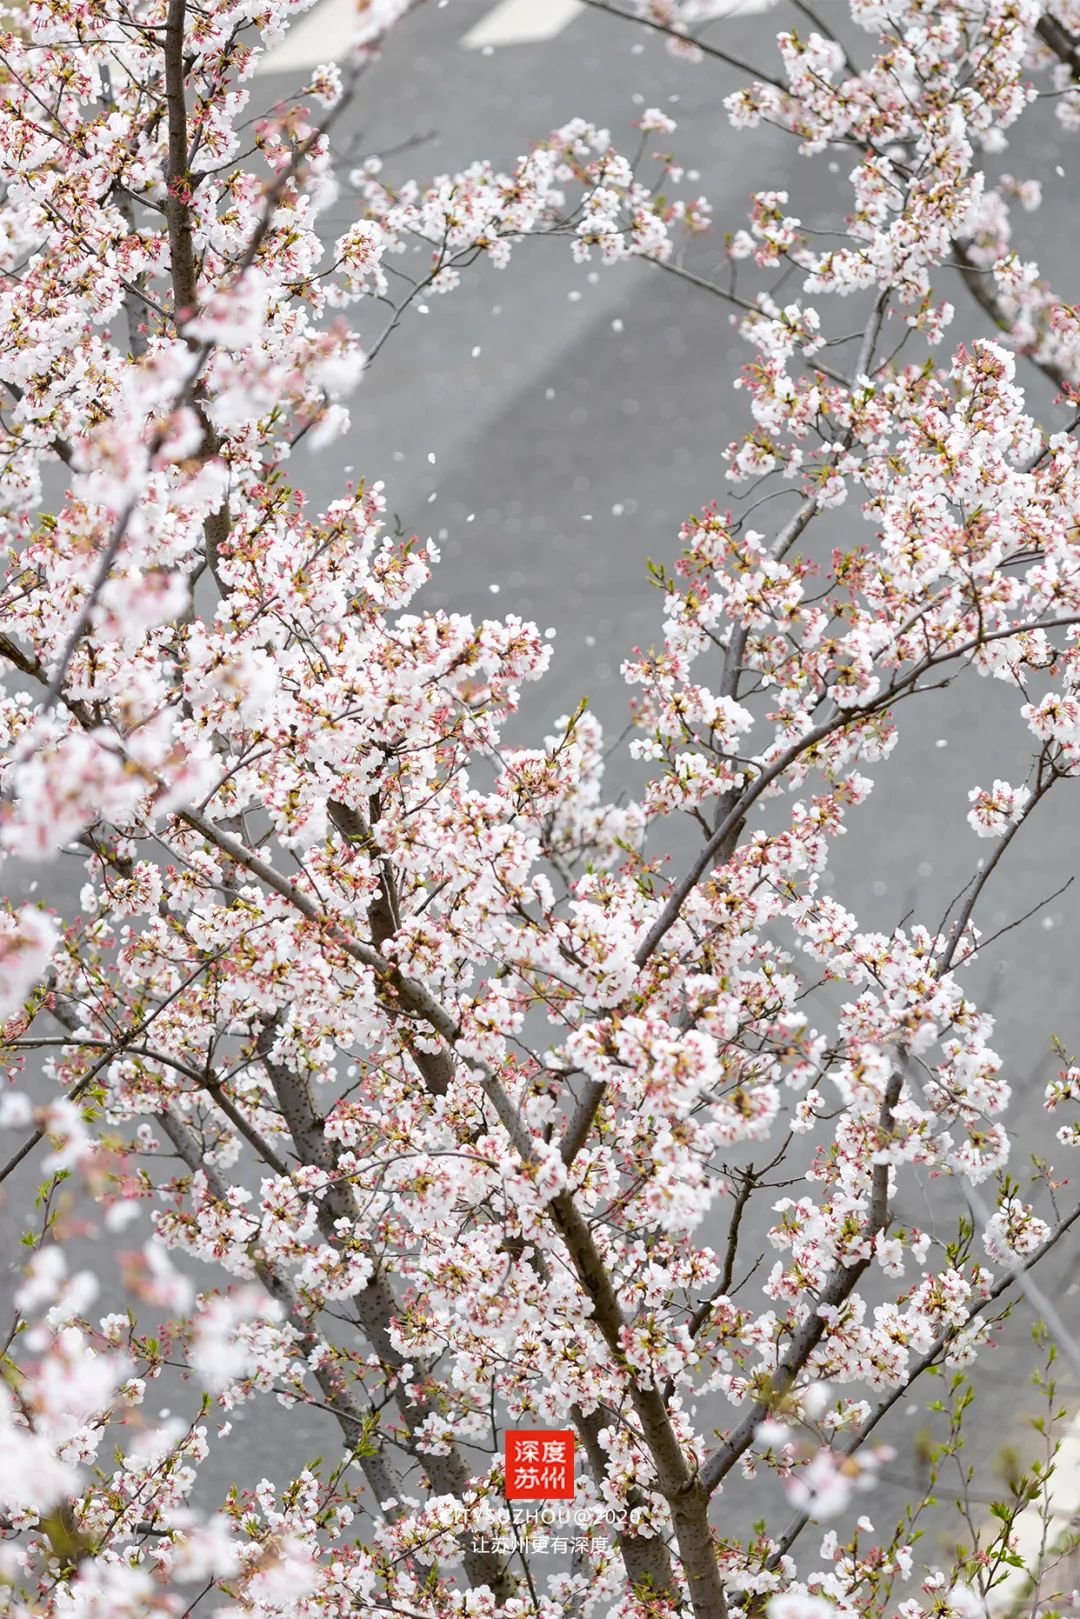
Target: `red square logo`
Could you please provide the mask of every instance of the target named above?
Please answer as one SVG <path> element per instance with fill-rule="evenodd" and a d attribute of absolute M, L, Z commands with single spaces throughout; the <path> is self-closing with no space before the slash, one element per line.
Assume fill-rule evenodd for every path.
<path fill-rule="evenodd" d="M 511 1500 L 569 1500 L 574 1498 L 574 1435 L 572 1430 L 508 1430 L 505 1434 L 505 1461 L 506 1499 Z"/>

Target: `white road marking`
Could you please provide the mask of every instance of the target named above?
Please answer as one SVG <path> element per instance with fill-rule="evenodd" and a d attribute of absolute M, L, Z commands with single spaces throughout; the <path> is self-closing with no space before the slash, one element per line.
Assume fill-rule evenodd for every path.
<path fill-rule="evenodd" d="M 521 43 L 546 41 L 555 37 L 586 9 L 576 0 L 503 0 L 464 35 L 461 43 L 467 50 Z"/>
<path fill-rule="evenodd" d="M 461 44 L 469 50 L 514 44 L 546 41 L 556 37 L 586 9 L 580 0 L 502 0 L 464 35 Z M 777 0 L 700 0 L 683 11 L 691 31 L 701 24 L 731 16 L 761 12 L 771 9 Z"/>
<path fill-rule="evenodd" d="M 318 65 L 342 60 L 357 28 L 356 0 L 325 0 L 296 21 L 281 44 L 268 53 L 259 66 L 259 75 L 306 72 Z M 503 0 L 471 27 L 461 40 L 462 47 L 473 50 L 525 43 L 541 43 L 555 38 L 586 9 L 580 0 Z M 726 17 L 770 10 L 777 0 L 702 0 L 693 9 L 693 27 Z"/>
<path fill-rule="evenodd" d="M 722 3 L 708 6 L 708 20 L 717 20 L 728 17 L 765 12 L 774 8 L 779 0 L 735 0 L 735 3 Z"/>
<path fill-rule="evenodd" d="M 683 14 L 692 32 L 701 24 L 732 16 L 762 12 L 772 9 L 779 0 L 700 0 L 699 4 L 692 8 L 685 8 Z"/>
<path fill-rule="evenodd" d="M 284 40 L 266 55 L 258 69 L 260 75 L 286 72 L 295 73 L 342 60 L 352 39 L 358 31 L 358 17 L 356 0 L 324 0 L 290 27 Z"/>

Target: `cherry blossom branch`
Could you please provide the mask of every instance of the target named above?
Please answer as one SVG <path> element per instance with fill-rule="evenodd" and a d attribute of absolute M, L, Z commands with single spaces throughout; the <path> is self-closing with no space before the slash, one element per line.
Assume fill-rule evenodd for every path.
<path fill-rule="evenodd" d="M 720 1578 L 708 1515 L 708 1490 L 696 1467 L 691 1469 L 675 1432 L 664 1399 L 655 1386 L 644 1386 L 626 1362 L 624 1343 L 626 1324 L 612 1283 L 588 1227 L 569 1192 L 563 1191 L 547 1205 L 573 1261 L 576 1271 L 593 1305 L 593 1319 L 616 1361 L 627 1373 L 631 1397 L 657 1473 L 658 1483 L 671 1511 L 683 1572 L 688 1585 L 695 1619 L 726 1619 L 727 1605 L 723 1583 Z"/>
<path fill-rule="evenodd" d="M 100 1060 L 65 1092 L 65 1101 L 75 1101 L 82 1095 L 101 1071 L 107 1067 L 135 1040 L 140 1038 L 173 1002 L 204 973 L 207 967 L 224 953 L 220 951 L 204 960 L 164 999 L 130 1029 L 120 1033 Z M 36 1130 L 0 1169 L 1 1185 L 48 1134 L 47 1126 Z"/>
<path fill-rule="evenodd" d="M 182 325 L 194 309 L 197 301 L 197 283 L 191 221 L 191 183 L 188 160 L 187 117 L 184 65 L 184 43 L 187 0 L 168 0 L 163 50 L 165 73 L 165 95 L 168 151 L 166 215 L 170 248 L 170 264 L 177 322 Z"/>
<path fill-rule="evenodd" d="M 959 965 L 961 967 L 978 954 L 982 955 L 990 945 L 1000 940 L 1004 935 L 1025 923 L 1068 890 L 1075 881 L 1075 873 L 1057 888 L 1044 896 L 1027 910 L 970 947 L 960 959 Z"/>
<path fill-rule="evenodd" d="M 756 82 L 770 85 L 784 96 L 792 96 L 791 88 L 677 26 L 662 20 L 618 9 L 607 0 L 583 0 L 594 9 L 668 37 L 750 75 Z M 981 270 L 970 256 L 969 244 L 957 236 L 951 239 L 954 263 L 968 292 L 1001 331 L 1010 335 L 1016 327 L 991 289 L 988 272 Z M 1048 11 L 1035 23 L 1035 34 L 1080 78 L 1080 46 L 1074 36 Z M 670 261 L 661 261 L 661 267 L 684 280 L 756 314 L 758 306 Z M 1062 392 L 1067 392 L 1071 381 L 1065 368 L 1040 354 L 1026 346 L 1022 354 Z M 857 78 L 859 70 L 836 35 L 800 0 L 792 2 L 812 20 L 820 33 L 838 46 L 848 75 Z M 877 145 L 846 134 L 840 139 L 865 147 L 878 156 L 882 155 Z M 815 369 L 843 383 L 845 379 L 819 363 Z M 822 91 L 831 88 L 824 80 L 817 78 Z"/>
<path fill-rule="evenodd" d="M 42 713 L 48 714 L 56 704 L 74 653 L 84 634 L 141 499 L 138 492 L 131 497 L 113 527 L 111 535 L 60 656 L 42 703 Z M 235 272 L 237 280 L 254 262 L 271 227 L 274 211 L 281 194 L 345 106 L 349 104 L 357 81 L 367 65 L 366 59 L 355 67 L 349 87 L 324 120 L 314 128 L 266 190 L 262 215 Z M 189 207 L 181 189 L 175 194 L 170 170 L 170 198 L 175 204 L 170 220 L 170 240 L 175 239 L 174 296 L 191 297 L 175 312 L 180 331 L 189 324 L 196 300 Z M 182 53 L 185 0 L 169 0 L 169 27 L 179 31 L 179 47 L 174 33 L 166 64 L 169 83 L 170 131 L 173 119 L 177 120 L 175 151 L 170 143 L 171 161 L 186 153 L 186 107 L 184 102 Z M 193 359 L 192 368 L 172 405 L 175 410 L 194 398 L 207 363 L 217 346 L 214 339 L 189 343 Z M 206 518 L 207 561 L 216 577 L 216 556 L 230 526 L 227 503 Z M 220 441 L 201 405 L 198 410 L 204 431 L 203 458 L 209 459 L 220 451 Z M 155 434 L 147 453 L 151 460 L 164 444 L 168 430 L 167 422 Z"/>
<path fill-rule="evenodd" d="M 1051 769 L 1043 781 L 1038 784 L 1022 813 L 1011 823 L 997 843 L 991 856 L 984 864 L 958 917 L 952 927 L 952 936 L 937 968 L 940 976 L 950 971 L 961 941 L 984 889 L 990 878 L 1012 841 L 1035 808 L 1048 792 L 1058 778 L 1057 772 Z"/>
<path fill-rule="evenodd" d="M 323 1170 L 330 1177 L 325 1196 L 317 1206 L 317 1218 L 327 1240 L 336 1248 L 340 1243 L 336 1223 L 344 1219 L 355 1230 L 359 1215 L 351 1185 L 337 1175 L 337 1151 L 325 1133 L 325 1122 L 318 1114 L 308 1079 L 272 1056 L 277 1034 L 277 1020 L 267 1020 L 259 1031 L 255 1048 L 271 1082 L 301 1163 Z M 393 1344 L 390 1329 L 399 1308 L 389 1281 L 378 1268 L 370 1279 L 353 1297 L 357 1321 L 382 1364 L 393 1376 L 396 1401 L 412 1441 L 437 1408 L 416 1392 L 424 1383 L 432 1368 L 416 1363 L 408 1377 L 404 1374 L 405 1358 Z M 435 1492 L 460 1498 L 471 1485 L 471 1473 L 457 1446 L 450 1444 L 445 1454 L 426 1453 L 423 1464 Z M 490 1586 L 502 1602 L 513 1596 L 516 1586 L 507 1564 L 492 1554 L 465 1547 L 464 1562 L 472 1584 Z"/>
<path fill-rule="evenodd" d="M 65 465 L 71 466 L 73 461 L 73 450 L 71 445 L 65 438 L 57 436 L 50 441 L 50 446 Z M 4 379 L 2 385 L 18 404 L 25 400 L 25 391 L 16 383 L 8 379 Z"/>
<path fill-rule="evenodd" d="M 743 1215 L 753 1193 L 759 1182 L 752 1165 L 740 1173 L 740 1185 L 734 1201 L 729 1223 L 728 1236 L 721 1275 L 711 1295 L 701 1302 L 692 1315 L 688 1327 L 690 1338 L 695 1339 L 711 1316 L 716 1299 L 729 1296 L 733 1278 Z"/>
<path fill-rule="evenodd" d="M 682 906 L 703 875 L 713 864 L 728 835 L 739 819 L 745 816 L 747 808 L 809 748 L 813 747 L 850 718 L 849 713 L 840 712 L 814 727 L 761 772 L 731 810 L 724 817 L 717 829 L 705 844 L 684 875 L 675 885 L 659 915 L 635 953 L 635 962 L 639 969 L 646 965 L 681 914 Z"/>
<path fill-rule="evenodd" d="M 584 4 L 607 16 L 639 26 L 686 46 L 691 46 L 707 57 L 717 60 L 781 91 L 785 89 L 780 81 L 753 67 L 713 44 L 656 19 L 624 11 L 605 0 L 583 0 Z"/>
<path fill-rule="evenodd" d="M 373 1493 L 375 1504 L 390 1518 L 405 1511 L 400 1504 L 388 1509 L 381 1504 L 399 1500 L 401 1489 L 382 1448 L 372 1449 L 370 1418 L 339 1383 L 324 1355 L 325 1342 L 314 1332 L 294 1287 L 252 1242 L 249 1252 L 254 1268 L 266 1291 L 282 1306 L 287 1321 L 297 1335 L 298 1346 L 309 1365 L 314 1365 L 314 1377 L 326 1402 L 335 1415 L 350 1452 L 354 1452 Z M 228 1188 L 216 1168 L 206 1163 L 195 1136 L 170 1110 L 164 1110 L 156 1118 L 190 1171 L 204 1176 L 211 1195 L 223 1206 L 229 1206 Z"/>
<path fill-rule="evenodd" d="M 558 1226 L 593 1302 L 599 1326 L 610 1343 L 620 1343 L 621 1316 L 613 1295 L 605 1297 L 603 1268 L 568 1194 L 563 1194 L 551 1204 Z M 716 1486 L 752 1440 L 754 1429 L 769 1405 L 760 1401 L 724 1446 L 706 1465 L 702 1477 L 706 1488 Z M 825 1330 L 822 1318 L 816 1314 L 803 1324 L 779 1369 L 778 1388 L 786 1388 L 801 1369 Z M 836 1307 L 848 1297 L 869 1261 L 859 1265 L 838 1268 L 823 1292 L 821 1303 Z M 525 1156 L 529 1151 L 529 1138 L 523 1134 L 515 1111 L 489 1075 L 485 1074 L 484 1087 L 495 1103 L 502 1121 Z M 884 1169 L 874 1185 L 867 1226 L 871 1238 L 883 1227 L 886 1217 Z M 985 641 L 984 637 L 943 654 L 930 654 L 901 682 L 895 683 L 887 697 L 892 699 L 898 686 L 909 685 L 928 667 L 947 658 L 959 656 Z M 635 1405 L 640 1395 L 646 1410 L 639 1409 L 652 1449 L 655 1441 L 664 1440 L 663 1428 L 658 1434 L 649 1428 L 658 1413 L 648 1410 L 647 1396 L 639 1390 L 635 1392 Z M 899 1076 L 894 1076 L 884 1105 L 883 1128 L 886 1124 L 899 1091 Z M 1006 633 L 1012 634 L 1035 626 L 1013 626 Z M 452 1038 L 451 1028 L 444 1023 L 440 1031 Z M 830 727 L 838 721 L 832 718 L 825 726 Z M 808 745 L 805 737 L 797 747 Z M 366 964 L 377 965 L 369 956 Z"/>
<path fill-rule="evenodd" d="M 740 296 L 733 291 L 696 273 L 672 258 L 658 259 L 648 261 L 673 277 L 702 291 L 707 292 L 750 314 L 759 316 L 762 312 L 759 304 Z M 850 378 L 821 361 L 814 358 L 806 360 L 808 369 L 818 372 L 845 388 L 851 385 Z M 585 0 L 585 4 L 596 4 L 601 11 L 610 9 L 600 0 Z"/>
<path fill-rule="evenodd" d="M 916 1380 L 937 1363 L 970 1321 L 980 1318 L 1017 1282 L 1020 1275 L 1026 1275 L 1039 1264 L 1080 1220 L 1080 1204 L 1077 1204 L 1034 1252 L 1025 1257 L 1016 1270 L 1006 1269 L 992 1286 L 985 1297 L 973 1305 L 963 1327 L 950 1326 L 915 1363 L 902 1383 L 881 1400 L 858 1430 L 840 1447 L 841 1455 L 852 1456 L 857 1452 L 896 1404 L 908 1394 Z M 768 1562 L 769 1567 L 776 1567 L 813 1519 L 810 1513 L 800 1513 L 788 1527 Z"/>
<path fill-rule="evenodd" d="M 47 672 L 38 658 L 24 652 L 7 634 L 0 633 L 0 655 L 21 673 L 48 687 L 50 683 Z M 86 730 L 94 727 L 94 718 L 86 704 L 61 692 L 60 700 Z"/>
<path fill-rule="evenodd" d="M 679 1601 L 679 1591 L 666 1541 L 660 1534 L 638 1535 L 620 1528 L 617 1541 L 631 1588 L 647 1591 L 674 1603 Z M 587 1458 L 597 1484 L 602 1484 L 607 1472 L 607 1453 L 600 1442 L 600 1435 L 614 1418 L 614 1413 L 603 1407 L 586 1413 L 578 1403 L 571 1407 L 571 1417 L 582 1439 Z M 627 1492 L 627 1505 L 631 1512 L 648 1507 L 644 1493 L 635 1487 Z"/>
<path fill-rule="evenodd" d="M 726 1619 L 726 1605 L 715 1561 L 708 1519 L 708 1496 L 688 1466 L 661 1395 L 655 1388 L 643 1387 L 625 1359 L 622 1337 L 626 1325 L 612 1284 L 585 1221 L 568 1193 L 562 1192 L 546 1205 L 575 1265 L 575 1269 L 593 1305 L 596 1324 L 629 1378 L 630 1392 L 674 1519 L 684 1571 L 692 1592 L 696 1619 Z M 460 1035 L 456 1022 L 423 986 L 399 973 L 379 952 L 354 940 L 312 901 L 245 846 L 201 814 L 183 810 L 177 815 L 329 933 L 352 958 L 374 971 L 381 986 L 408 1011 L 422 1018 L 453 1047 Z M 534 1144 L 508 1097 L 487 1065 L 472 1058 L 468 1061 L 524 1162 L 532 1158 Z"/>
<path fill-rule="evenodd" d="M 171 1055 L 148 1046 L 128 1044 L 122 1047 L 124 1053 L 141 1057 L 169 1068 L 189 1079 L 212 1099 L 236 1130 L 254 1149 L 260 1158 L 283 1177 L 289 1174 L 289 1166 L 275 1151 L 268 1141 L 246 1120 L 241 1111 L 227 1094 L 221 1082 L 212 1080 L 191 1065 Z M 121 1048 L 116 1041 L 71 1034 L 64 1036 L 15 1040 L 3 1049 L 21 1051 L 53 1048 L 102 1050 L 112 1057 L 120 1056 Z"/>
<path fill-rule="evenodd" d="M 1066 1325 L 1055 1305 L 1030 1274 L 1031 1267 L 1018 1257 L 1012 1262 L 1005 1262 L 1010 1283 L 1014 1281 L 1031 1306 L 1042 1318 L 1080 1385 L 1080 1350 L 1074 1333 Z M 973 1215 L 985 1230 L 992 1223 L 992 1213 L 973 1184 L 966 1182 L 963 1188 L 963 1195 Z"/>
<path fill-rule="evenodd" d="M 1071 67 L 1075 76 L 1080 76 L 1080 52 L 1075 36 L 1071 34 L 1051 11 L 1046 10 L 1035 24 L 1035 33 L 1062 62 Z"/>
<path fill-rule="evenodd" d="M 805 751 L 843 727 L 887 709 L 902 694 L 915 689 L 917 681 L 932 669 L 966 655 L 996 640 L 1036 630 L 1071 627 L 1080 622 L 1080 615 L 1067 615 L 1055 620 L 1013 625 L 999 631 L 986 632 L 975 638 L 939 653 L 926 654 L 906 676 L 893 682 L 880 694 L 862 707 L 840 708 L 809 731 L 756 776 L 673 889 L 661 912 L 635 953 L 635 961 L 640 969 L 647 963 L 680 915 L 683 904 L 712 863 L 735 822 Z"/>
<path fill-rule="evenodd" d="M 133 497 L 114 526 L 108 542 L 99 560 L 98 566 L 78 612 L 73 626 L 64 645 L 41 704 L 41 715 L 48 715 L 60 700 L 63 686 L 75 651 L 84 635 L 101 593 L 119 553 L 140 497 Z"/>
<path fill-rule="evenodd" d="M 991 288 L 987 272 L 980 269 L 972 258 L 967 243 L 955 236 L 951 246 L 962 281 L 976 302 L 993 321 L 996 327 L 1004 333 L 1011 334 L 1015 325 L 1009 318 Z M 1070 378 L 1062 367 L 1052 360 L 1042 357 L 1033 348 L 1026 348 L 1021 351 L 1027 360 L 1039 370 L 1062 392 L 1067 392 L 1070 385 Z"/>
<path fill-rule="evenodd" d="M 386 856 L 382 855 L 378 860 L 380 891 L 368 908 L 368 920 L 374 943 L 380 950 L 394 934 L 399 924 L 400 910 L 392 868 Z M 454 1065 L 452 1056 L 447 1051 L 429 1052 L 410 1041 L 410 1055 L 420 1072 L 430 1093 L 435 1096 L 446 1095 L 452 1078 Z M 350 844 L 374 852 L 375 846 L 373 829 L 358 811 L 334 799 L 329 799 L 327 808 L 330 819 L 342 837 Z M 377 804 L 372 801 L 373 820 L 377 811 Z"/>
<path fill-rule="evenodd" d="M 700 1479 L 711 1494 L 754 1441 L 755 1431 L 776 1404 L 790 1389 L 827 1330 L 828 1323 L 823 1310 L 834 1312 L 847 1300 L 871 1263 L 876 1236 L 888 1227 L 888 1161 L 874 1164 L 869 1205 L 862 1241 L 864 1255 L 850 1263 L 838 1262 L 799 1329 L 795 1332 L 787 1352 L 770 1378 L 768 1396 L 756 1400 L 734 1431 L 702 1466 Z M 894 1111 L 901 1096 L 903 1077 L 899 1066 L 889 1078 L 881 1104 L 878 1135 L 886 1144 L 892 1129 Z"/>

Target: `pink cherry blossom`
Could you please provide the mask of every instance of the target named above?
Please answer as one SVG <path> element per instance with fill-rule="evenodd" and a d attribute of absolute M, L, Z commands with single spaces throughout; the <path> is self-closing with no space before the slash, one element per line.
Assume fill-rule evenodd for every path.
<path fill-rule="evenodd" d="M 1076 134 L 1076 7 L 851 0 L 849 26 L 778 26 L 769 68 L 724 87 L 735 155 L 762 130 L 836 166 L 834 217 L 795 176 L 753 193 L 728 237 L 686 254 L 714 223 L 659 79 L 611 130 L 577 115 L 496 162 L 475 153 L 415 180 L 386 155 L 340 156 L 340 119 L 377 57 L 410 0 L 362 3 L 350 47 L 267 112 L 254 88 L 259 65 L 304 9 L 290 0 L 31 2 L 6 18 L 0 108 L 0 515 L 7 577 L 0 598 L 0 859 L 12 893 L 0 915 L 3 1183 L 27 1242 L 10 1307 L 0 1399 L 0 1577 L 17 1619 L 216 1614 L 274 1619 L 754 1619 L 971 1619 L 1020 1553 L 1014 1515 L 967 1516 L 956 1555 L 921 1530 L 915 1486 L 898 1530 L 875 1528 L 874 1490 L 910 1417 L 940 1405 L 929 1489 L 957 1452 L 967 1396 L 1024 1291 L 1067 1359 L 1074 1338 L 1031 1274 L 1080 1218 L 1050 1157 L 1019 1162 L 1014 1126 L 1028 1090 L 978 968 L 1001 960 L 985 891 L 1080 769 L 1080 447 L 1030 381 L 1080 399 L 1080 319 L 1032 258 L 1025 218 L 1055 201 L 1050 175 L 1020 172 L 1037 99 Z M 435 294 L 453 300 L 480 261 L 515 276 L 540 238 L 589 279 L 628 270 L 723 311 L 744 356 L 728 382 L 738 437 L 717 445 L 710 504 L 655 536 L 655 629 L 610 654 L 628 689 L 629 768 L 585 699 L 551 699 L 550 724 L 525 719 L 554 660 L 551 635 L 521 616 L 430 605 L 440 546 L 396 521 L 410 485 L 358 464 L 322 504 L 297 486 L 302 453 L 354 454 L 353 390 L 377 391 L 399 331 Z M 887 827 L 890 761 L 910 741 L 909 714 L 959 682 L 1018 711 L 989 781 L 943 777 L 928 824 L 984 839 L 964 887 L 913 892 L 911 914 L 883 922 L 836 854 L 851 826 Z M 501 1437 L 511 1427 L 573 1433 L 576 1530 L 561 1553 L 532 1544 L 510 1511 Z M 730 44 L 698 0 L 589 1 L 665 40 L 696 88 Z M 1066 1051 L 1043 1099 L 1061 1146 L 1080 1144 L 1080 1069 Z M 42 906 L 16 890 L 30 862 L 55 882 Z M 256 1437 L 266 1464 L 239 1464 L 232 1423 Z"/>

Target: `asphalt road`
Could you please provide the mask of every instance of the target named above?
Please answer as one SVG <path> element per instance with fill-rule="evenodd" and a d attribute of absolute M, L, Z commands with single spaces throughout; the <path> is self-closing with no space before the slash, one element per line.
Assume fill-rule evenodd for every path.
<path fill-rule="evenodd" d="M 646 558 L 673 559 L 681 520 L 710 500 L 729 503 L 721 450 L 746 422 L 745 397 L 730 388 L 733 371 L 749 355 L 721 302 L 645 265 L 588 270 L 573 265 L 565 242 L 523 243 L 504 272 L 477 265 L 459 290 L 406 315 L 353 399 L 351 436 L 314 459 L 298 455 L 296 478 L 317 504 L 335 496 L 345 470 L 387 483 L 390 506 L 408 528 L 440 539 L 444 557 L 426 600 L 479 615 L 513 609 L 556 631 L 554 668 L 541 686 L 530 689 L 518 733 L 534 737 L 586 694 L 614 736 L 625 722 L 627 694 L 617 671 L 629 649 L 658 638 L 661 601 L 646 576 Z M 663 106 L 680 124 L 670 143 L 702 177 L 695 185 L 713 201 L 717 237 L 742 225 L 751 190 L 785 188 L 803 219 L 835 219 L 845 206 L 836 163 L 800 159 L 792 142 L 769 128 L 737 137 L 728 127 L 721 98 L 741 77 L 715 63 L 689 68 L 635 29 L 586 12 L 551 40 L 481 52 L 462 49 L 461 37 L 491 8 L 487 0 L 424 6 L 393 38 L 334 137 L 347 154 L 384 150 L 391 176 L 441 174 L 482 155 L 507 165 L 534 140 L 578 114 L 610 128 L 616 144 L 631 145 L 633 120 L 644 105 Z M 1027 766 L 1026 732 L 999 686 L 973 677 L 902 713 L 901 741 L 835 852 L 834 891 L 871 926 L 890 926 L 911 910 L 935 922 L 985 850 L 966 825 L 967 788 L 999 775 L 1020 780 Z M 1017 1164 L 1042 1140 L 1042 1121 L 1035 1105 L 1053 1034 L 1080 1050 L 1080 1022 L 1074 989 L 1080 946 L 1079 883 L 1003 941 L 993 975 L 974 980 L 999 1017 L 998 1041 L 1017 1091 Z M 992 882 L 981 921 L 989 931 L 1021 915 L 1080 866 L 1075 796 L 1062 791 L 1050 798 Z M 1048 209 L 1034 218 L 1034 250 L 1070 296 L 1069 182 L 1069 153 L 1044 121 L 1000 161 L 1016 175 L 1050 177 Z M 256 1415 L 241 1417 L 213 1477 L 281 1473 L 300 1455 L 333 1442 L 318 1418 L 293 1428 L 286 1458 Z M 984 1464 L 1004 1434 L 1001 1389 L 1008 1389 L 1008 1415 L 1021 1411 L 1030 1348 L 1020 1323 L 983 1377 L 989 1414 L 977 1454 Z M 737 55 L 770 66 L 774 30 L 795 20 L 782 3 L 767 15 L 738 16 L 714 25 L 713 38 Z M 866 1508 L 886 1523 L 913 1475 L 914 1409 L 900 1409 L 892 1479 Z M 825 545 L 848 542 L 858 533 L 858 514 L 846 509 L 821 523 Z M 695 242 L 686 262 L 706 276 L 720 267 L 718 241 Z M 256 95 L 267 103 L 287 94 L 297 74 L 259 78 Z M 1055 1281 L 1074 1322 L 1073 1261 L 1064 1254 Z M 373 343 L 385 317 L 374 305 L 360 314 L 365 340 Z M 1046 387 L 1033 378 L 1033 397 L 1044 420 L 1057 422 Z M 344 195 L 325 222 L 335 235 L 352 216 Z M 20 1227 L 18 1203 L 10 1201 L 1 1215 L 5 1236 Z M 972 327 L 958 287 L 956 336 Z M 615 755 L 614 779 L 628 779 L 626 762 Z"/>

